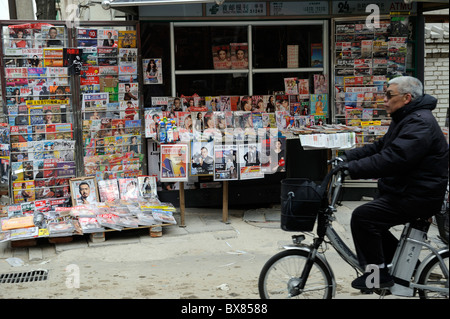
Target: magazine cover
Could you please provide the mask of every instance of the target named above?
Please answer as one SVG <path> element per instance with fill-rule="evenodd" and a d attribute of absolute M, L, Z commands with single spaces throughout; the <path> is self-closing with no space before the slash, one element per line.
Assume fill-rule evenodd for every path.
<path fill-rule="evenodd" d="M 44 120 L 44 124 L 48 125 L 56 123 L 61 123 L 61 109 L 60 105 L 45 105 L 43 106 Z"/>
<path fill-rule="evenodd" d="M 361 122 L 362 113 L 362 109 L 358 108 L 347 108 L 346 111 L 346 125 L 351 126 L 359 126 Z"/>
<path fill-rule="evenodd" d="M 328 89 L 327 84 L 326 75 L 322 74 L 315 74 L 314 77 L 314 92 L 315 94 L 319 94 L 328 93 Z"/>
<path fill-rule="evenodd" d="M 65 29 L 64 26 L 56 26 L 44 25 L 41 27 L 41 31 L 39 35 L 41 40 L 44 47 L 60 47 L 64 46 Z"/>
<path fill-rule="evenodd" d="M 265 96 L 261 95 L 254 95 L 250 97 L 252 98 L 251 99 L 252 111 L 255 112 L 265 112 L 266 108 L 267 107 L 265 107 L 267 103 L 265 100 Z"/>
<path fill-rule="evenodd" d="M 354 59 L 354 73 L 357 77 L 358 75 L 360 76 L 371 75 L 372 73 L 372 59 Z"/>
<path fill-rule="evenodd" d="M 262 115 L 264 113 L 258 112 L 253 112 L 252 115 L 253 128 L 255 129 L 259 129 L 264 127 L 264 125 Z"/>
<path fill-rule="evenodd" d="M 120 196 L 118 184 L 118 180 L 116 179 L 109 179 L 105 180 L 102 180 L 98 181 L 98 192 L 100 196 L 100 201 L 103 202 L 112 202 L 116 201 L 120 199 Z"/>
<path fill-rule="evenodd" d="M 43 50 L 43 54 L 44 64 L 43 62 L 44 67 L 63 67 L 63 48 L 44 48 Z"/>
<path fill-rule="evenodd" d="M 275 96 L 276 102 L 276 111 L 290 111 L 289 102 L 289 96 L 284 94 L 278 94 Z"/>
<path fill-rule="evenodd" d="M 162 69 L 162 59 L 160 58 L 148 58 L 142 60 L 143 66 L 143 81 L 144 85 L 147 84 L 162 84 L 163 82 Z"/>
<path fill-rule="evenodd" d="M 214 181 L 233 180 L 238 180 L 238 146 L 235 144 L 214 144 Z"/>
<path fill-rule="evenodd" d="M 127 201 L 135 201 L 137 200 L 139 195 L 138 180 L 137 178 L 122 178 L 118 180 L 120 196 L 120 199 Z"/>
<path fill-rule="evenodd" d="M 42 106 L 39 106 L 35 107 L 31 106 L 28 108 L 29 114 L 29 122 L 27 122 L 31 125 L 35 125 L 44 124 L 44 114 Z"/>
<path fill-rule="evenodd" d="M 265 176 L 261 170 L 261 143 L 249 143 L 247 144 L 242 144 L 238 145 L 239 147 L 239 172 L 241 180 L 245 179 L 262 178 Z"/>
<path fill-rule="evenodd" d="M 323 48 L 322 43 L 312 43 L 311 46 L 311 67 L 323 67 Z"/>
<path fill-rule="evenodd" d="M 59 236 L 69 236 L 73 235 L 74 227 L 71 220 L 65 220 L 57 221 L 59 220 L 54 220 L 48 223 L 48 228 L 50 235 L 50 236 L 54 237 Z"/>
<path fill-rule="evenodd" d="M 220 99 L 220 107 L 219 111 L 231 111 L 231 97 L 229 96 L 221 96 Z M 234 110 L 236 110 L 235 108 Z"/>
<path fill-rule="evenodd" d="M 231 68 L 234 69 L 247 69 L 248 67 L 248 43 L 232 43 L 230 44 L 231 56 Z"/>
<path fill-rule="evenodd" d="M 120 224 L 119 226 L 120 221 L 120 217 L 114 214 L 107 213 L 109 214 L 98 214 L 97 213 L 96 218 L 99 224 L 103 227 L 105 227 L 121 231 L 123 228 Z"/>
<path fill-rule="evenodd" d="M 209 112 L 205 112 L 203 118 L 203 123 L 204 131 L 208 130 L 210 131 L 215 128 L 215 125 L 214 112 L 208 111 Z"/>
<path fill-rule="evenodd" d="M 187 169 L 188 157 L 189 152 L 187 144 L 160 144 L 161 160 L 161 182 L 180 181 L 187 181 L 188 177 Z"/>
<path fill-rule="evenodd" d="M 79 28 L 77 29 L 78 47 L 97 47 L 97 29 L 91 29 Z"/>
<path fill-rule="evenodd" d="M 128 120 L 137 120 L 139 115 L 138 113 L 139 107 L 138 102 L 129 100 L 130 101 L 124 101 L 120 102 L 120 110 L 121 118 Z"/>
<path fill-rule="evenodd" d="M 205 99 L 205 104 L 208 111 L 219 111 L 220 107 L 220 96 L 206 96 Z"/>
<path fill-rule="evenodd" d="M 98 29 L 97 32 L 97 36 L 98 40 L 97 45 L 99 47 L 118 47 L 118 31 L 113 29 Z"/>
<path fill-rule="evenodd" d="M 203 119 L 206 112 L 191 112 L 192 126 L 193 130 L 192 131 L 197 134 L 203 132 L 204 128 L 204 119 Z"/>
<path fill-rule="evenodd" d="M 155 220 L 158 221 L 163 224 L 176 224 L 176 221 L 174 217 L 173 216 L 173 212 L 166 211 L 159 209 L 154 209 L 153 211 L 152 209 L 152 214 Z"/>
<path fill-rule="evenodd" d="M 145 130 L 145 136 L 146 138 L 150 138 L 157 139 L 158 126 L 160 121 L 162 118 L 162 111 L 152 108 L 148 108 L 144 110 Z"/>
<path fill-rule="evenodd" d="M 9 47 L 12 48 L 19 49 L 23 49 L 32 47 L 32 42 L 31 40 L 33 35 L 33 31 L 32 29 L 22 28 L 21 29 L 9 27 Z"/>
<path fill-rule="evenodd" d="M 213 63 L 214 69 L 231 69 L 231 60 L 230 45 L 218 45 L 212 47 L 212 51 Z"/>
<path fill-rule="evenodd" d="M 136 31 L 134 30 L 130 30 L 132 31 L 119 31 L 118 34 L 118 47 L 121 48 L 136 48 Z"/>
<path fill-rule="evenodd" d="M 22 181 L 14 182 L 13 185 L 13 190 L 14 202 L 15 204 L 25 202 L 31 202 L 35 200 L 35 185 L 34 180 L 30 180 L 26 181 Z"/>
<path fill-rule="evenodd" d="M 233 113 L 234 119 L 234 124 L 236 129 L 240 129 L 244 130 L 248 128 L 253 128 L 253 125 L 252 112 L 242 111 L 237 111 Z"/>
<path fill-rule="evenodd" d="M 290 78 L 284 78 L 285 95 L 286 94 L 296 94 L 300 93 L 298 91 L 297 79 L 296 77 L 292 77 Z"/>
<path fill-rule="evenodd" d="M 290 68 L 298 68 L 299 66 L 299 45 L 287 45 L 287 67 Z"/>
<path fill-rule="evenodd" d="M 221 112 L 220 111 L 218 112 L 214 112 L 214 114 L 215 126 L 218 130 L 223 131 L 227 128 L 227 113 L 228 113 L 228 116 L 231 116 L 231 112 Z"/>
<path fill-rule="evenodd" d="M 373 49 L 372 52 L 374 58 L 385 58 L 387 57 L 388 47 L 388 41 L 387 43 L 384 39 L 382 40 L 374 40 L 372 44 Z"/>
<path fill-rule="evenodd" d="M 83 47 L 82 50 L 81 60 L 83 66 L 98 66 L 98 57 L 97 48 L 95 47 Z"/>
<path fill-rule="evenodd" d="M 78 76 L 81 72 L 81 69 L 83 65 L 82 59 L 83 49 L 73 48 L 64 48 L 63 51 L 63 66 L 68 68 L 68 73 L 69 75 L 73 75 L 77 74 Z"/>
<path fill-rule="evenodd" d="M 85 233 L 101 232 L 105 230 L 99 223 L 95 217 L 79 217 L 78 220 L 84 234 Z"/>
<path fill-rule="evenodd" d="M 33 161 L 25 161 L 23 162 L 12 162 L 11 165 L 11 177 L 13 181 L 23 181 L 25 180 L 24 175 L 24 168 L 27 162 L 28 163 L 33 163 Z"/>
<path fill-rule="evenodd" d="M 272 173 L 279 172 L 285 172 L 286 170 L 285 160 L 286 158 L 286 138 L 284 137 L 279 137 L 277 138 L 271 138 L 270 145 L 270 165 L 269 169 Z"/>
<path fill-rule="evenodd" d="M 137 75 L 137 63 L 135 62 L 120 62 L 118 68 L 119 66 L 119 75 L 122 76 L 130 76 Z M 132 50 L 130 49 L 129 49 L 127 50 Z"/>
<path fill-rule="evenodd" d="M 151 107 L 153 108 L 157 108 L 161 111 L 168 111 L 168 106 L 169 102 L 168 97 L 151 97 Z"/>
<path fill-rule="evenodd" d="M 7 208 L 8 218 L 21 217 L 24 215 L 22 209 L 22 205 L 20 204 L 13 204 L 15 205 L 11 205 L 7 206 Z"/>
<path fill-rule="evenodd" d="M 146 198 L 156 198 L 157 196 L 157 191 L 156 176 L 142 176 L 142 175 L 137 177 L 139 193 L 140 196 Z"/>
<path fill-rule="evenodd" d="M 328 105 L 327 94 L 311 94 L 310 97 L 310 106 L 311 114 L 314 115 L 325 115 L 325 117 L 328 113 Z"/>
<path fill-rule="evenodd" d="M 82 178 L 74 178 L 70 179 L 70 188 L 72 199 L 72 205 L 82 205 L 96 203 L 98 202 L 98 194 L 97 185 L 94 177 L 84 177 Z"/>
<path fill-rule="evenodd" d="M 109 94 L 107 93 L 86 93 L 82 95 L 82 109 L 89 108 L 89 107 L 94 108 L 106 108 L 108 103 L 109 103 Z"/>
<path fill-rule="evenodd" d="M 208 142 L 206 141 L 191 141 L 191 175 L 212 175 L 214 168 L 214 153 L 213 155 L 214 141 L 212 140 Z"/>
<path fill-rule="evenodd" d="M 119 93 L 119 100 L 126 100 L 124 101 L 133 100 L 138 100 L 138 93 L 139 87 L 138 83 L 121 83 L 120 82 L 118 91 Z"/>

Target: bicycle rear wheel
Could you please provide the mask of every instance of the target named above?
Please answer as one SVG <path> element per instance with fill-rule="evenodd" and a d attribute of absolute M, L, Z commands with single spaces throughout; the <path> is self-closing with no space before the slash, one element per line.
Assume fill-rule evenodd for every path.
<path fill-rule="evenodd" d="M 261 299 L 282 299 L 286 298 L 309 299 L 332 299 L 332 278 L 330 273 L 324 263 L 320 260 L 316 258 L 306 282 L 305 288 L 301 291 L 296 290 L 295 287 L 301 280 L 305 280 L 301 276 L 308 257 L 308 251 L 294 249 L 283 251 L 275 255 L 266 262 L 260 274 L 258 286 Z"/>
<path fill-rule="evenodd" d="M 449 278 L 446 278 L 440 266 L 438 258 L 434 257 L 423 270 L 420 275 L 418 283 L 423 285 L 434 286 L 442 288 L 447 288 L 447 293 L 445 294 L 428 290 L 419 290 L 419 294 L 420 298 L 425 299 L 448 299 L 449 297 L 448 288 L 449 290 Z M 447 268 L 449 268 L 449 252 L 447 251 L 441 255 Z"/>

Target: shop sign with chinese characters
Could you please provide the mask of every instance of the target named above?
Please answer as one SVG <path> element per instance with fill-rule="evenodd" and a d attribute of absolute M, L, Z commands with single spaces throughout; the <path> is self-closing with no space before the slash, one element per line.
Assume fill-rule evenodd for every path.
<path fill-rule="evenodd" d="M 298 2 L 270 2 L 270 16 L 298 15 L 325 15 L 329 13 L 328 1 L 309 1 L 303 2 L 296 1 Z"/>
<path fill-rule="evenodd" d="M 213 4 L 206 4 L 206 16 L 220 16 L 224 17 L 229 16 L 266 16 L 266 2 L 225 2 L 221 5 Z"/>

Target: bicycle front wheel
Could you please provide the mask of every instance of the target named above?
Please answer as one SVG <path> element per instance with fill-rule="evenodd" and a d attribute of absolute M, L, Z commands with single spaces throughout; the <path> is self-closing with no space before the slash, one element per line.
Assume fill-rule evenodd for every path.
<path fill-rule="evenodd" d="M 440 263 L 437 257 L 434 257 L 429 263 L 423 270 L 420 275 L 418 283 L 424 285 L 430 286 L 432 287 L 447 288 L 447 293 L 443 293 L 437 292 L 430 290 L 419 290 L 419 294 L 420 298 L 425 299 L 449 299 L 449 279 L 442 270 Z M 444 261 L 445 267 L 449 270 L 449 252 L 447 251 L 441 255 Z"/>
<path fill-rule="evenodd" d="M 283 251 L 275 255 L 266 262 L 260 274 L 258 286 L 261 299 L 282 299 L 286 298 L 309 299 L 332 299 L 332 276 L 323 262 L 316 258 L 308 277 L 309 278 L 300 278 L 308 258 L 308 251 L 293 249 Z M 307 279 L 305 287 L 300 292 L 296 287 L 300 281 Z"/>

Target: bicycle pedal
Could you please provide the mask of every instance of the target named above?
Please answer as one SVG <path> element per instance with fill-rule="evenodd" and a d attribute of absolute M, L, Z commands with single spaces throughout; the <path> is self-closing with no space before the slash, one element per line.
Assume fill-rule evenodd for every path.
<path fill-rule="evenodd" d="M 360 292 L 363 294 L 368 294 L 366 295 L 372 294 L 374 293 L 373 289 L 367 288 L 363 289 L 360 289 Z"/>
<path fill-rule="evenodd" d="M 375 293 L 381 296 L 387 296 L 392 294 L 390 290 L 391 289 L 383 288 L 378 288 L 374 290 Z"/>

